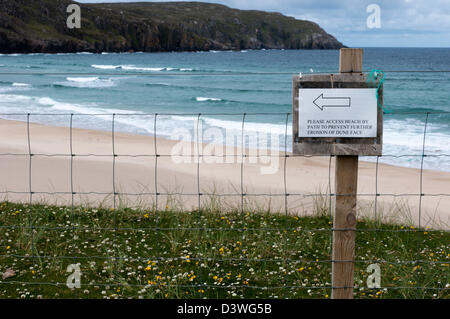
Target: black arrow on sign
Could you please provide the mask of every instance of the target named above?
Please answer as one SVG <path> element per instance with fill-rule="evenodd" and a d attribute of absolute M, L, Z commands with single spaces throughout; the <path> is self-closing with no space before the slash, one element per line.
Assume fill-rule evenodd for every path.
<path fill-rule="evenodd" d="M 351 107 L 351 98 L 349 97 L 324 97 L 322 92 L 322 94 L 316 98 L 313 102 L 319 109 L 323 111 L 324 107 Z"/>

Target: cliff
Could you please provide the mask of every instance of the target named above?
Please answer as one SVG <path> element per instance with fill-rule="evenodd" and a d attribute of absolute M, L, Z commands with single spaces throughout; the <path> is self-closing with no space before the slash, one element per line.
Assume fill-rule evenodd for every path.
<path fill-rule="evenodd" d="M 68 15 L 66 11 L 68 5 L 76 2 L 68 0 L 0 0 L 0 53 L 75 52 L 109 52 L 142 51 L 146 52 L 169 51 L 235 50 L 248 49 L 337 49 L 344 46 L 314 22 L 299 20 L 276 13 L 232 9 L 222 5 L 196 2 L 118 3 L 80 4 L 82 20 L 80 29 L 68 29 L 66 23 Z"/>

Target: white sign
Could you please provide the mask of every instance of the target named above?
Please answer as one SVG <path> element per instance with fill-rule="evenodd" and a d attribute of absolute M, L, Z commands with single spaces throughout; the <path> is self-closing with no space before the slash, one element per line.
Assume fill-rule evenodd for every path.
<path fill-rule="evenodd" d="M 370 138 L 377 137 L 377 104 L 376 89 L 325 89 L 321 88 L 309 89 L 301 89 L 299 91 L 299 137 L 339 137 Z"/>

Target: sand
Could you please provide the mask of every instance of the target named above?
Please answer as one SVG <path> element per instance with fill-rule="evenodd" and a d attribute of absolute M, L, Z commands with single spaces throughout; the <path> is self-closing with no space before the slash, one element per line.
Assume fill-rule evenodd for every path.
<path fill-rule="evenodd" d="M 126 133 L 114 133 L 114 151 L 117 156 L 113 157 L 113 141 L 111 132 L 77 129 L 72 129 L 72 153 L 77 155 L 71 158 L 70 128 L 30 123 L 31 172 L 26 123 L 0 119 L 0 199 L 21 202 L 30 202 L 30 189 L 32 202 L 65 205 L 71 205 L 72 199 L 71 190 L 76 193 L 73 197 L 74 204 L 113 206 L 115 197 L 116 206 L 141 207 L 150 207 L 158 202 L 158 209 L 175 208 L 190 210 L 198 209 L 199 202 L 198 189 L 203 194 L 200 198 L 201 208 L 211 207 L 212 201 L 226 210 L 241 209 L 242 190 L 247 194 L 244 198 L 244 210 L 250 212 L 261 207 L 275 212 L 285 213 L 285 208 L 292 214 L 312 214 L 318 207 L 327 208 L 330 204 L 328 185 L 332 185 L 331 192 L 334 193 L 334 159 L 327 157 L 288 157 L 284 170 L 285 157 L 262 158 L 255 163 L 256 157 L 247 157 L 241 165 L 242 149 L 200 144 L 200 149 L 206 154 L 217 156 L 204 156 L 199 164 L 196 156 L 179 158 L 171 156 L 172 152 L 192 146 L 193 155 L 197 154 L 194 144 Z M 436 196 L 450 192 L 450 173 L 424 169 L 422 179 L 422 193 L 426 194 L 420 204 L 421 170 L 382 164 L 378 166 L 378 185 L 376 185 L 376 164 L 360 161 L 358 183 L 358 217 L 383 218 L 389 221 L 447 229 L 450 221 L 450 196 Z M 231 162 L 220 163 L 224 155 L 234 154 L 224 159 Z M 285 206 L 285 186 L 289 195 Z M 255 154 L 256 150 L 247 150 L 245 154 Z M 155 143 L 159 158 L 155 158 Z M 380 195 L 376 200 L 376 186 Z M 155 176 L 155 163 L 158 171 Z M 153 196 L 157 192 L 162 195 Z M 377 209 L 375 213 L 375 198 Z"/>

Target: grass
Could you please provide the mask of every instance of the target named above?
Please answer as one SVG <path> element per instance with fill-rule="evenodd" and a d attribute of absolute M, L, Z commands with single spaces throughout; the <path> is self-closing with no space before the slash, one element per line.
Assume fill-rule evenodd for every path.
<path fill-rule="evenodd" d="M 0 274 L 11 268 L 16 276 L 0 281 L 0 298 L 329 298 L 331 282 L 331 221 L 327 210 L 310 217 L 287 216 L 282 214 L 248 211 L 223 214 L 214 208 L 199 212 L 179 212 L 168 206 L 164 211 L 117 209 L 56 207 L 47 205 L 26 205 L 2 202 L 0 206 Z M 356 242 L 355 287 L 354 298 L 449 298 L 450 236 L 448 232 L 367 221 L 359 221 Z M 378 260 L 381 268 L 381 289 L 367 289 L 367 267 Z M 69 289 L 66 285 L 68 265 L 79 263 L 82 272 L 80 289 Z"/>

